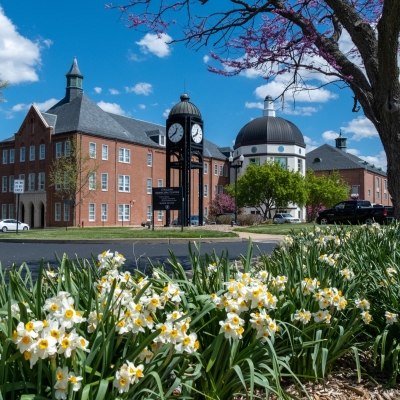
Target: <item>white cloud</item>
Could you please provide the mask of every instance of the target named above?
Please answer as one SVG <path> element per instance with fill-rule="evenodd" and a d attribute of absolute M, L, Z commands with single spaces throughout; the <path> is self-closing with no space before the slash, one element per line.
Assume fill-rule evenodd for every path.
<path fill-rule="evenodd" d="M 360 152 L 359 150 L 355 149 L 346 149 L 346 152 L 353 155 L 358 156 L 359 156 Z"/>
<path fill-rule="evenodd" d="M 205 55 L 203 58 L 203 62 L 207 64 L 210 58 L 208 55 Z"/>
<path fill-rule="evenodd" d="M 293 115 L 306 116 L 310 116 L 318 111 L 318 108 L 314 107 L 303 107 L 297 106 L 294 108 L 291 106 L 285 105 L 284 109 L 279 110 L 284 114 Z"/>
<path fill-rule="evenodd" d="M 330 130 L 328 131 L 323 132 L 322 137 L 325 141 L 328 141 L 336 139 L 339 135 L 340 134 L 334 131 Z"/>
<path fill-rule="evenodd" d="M 11 83 L 32 82 L 38 81 L 38 76 L 35 69 L 41 63 L 40 52 L 40 42 L 34 42 L 22 36 L 18 33 L 17 28 L 5 14 L 3 8 L 0 7 L 0 64 L 1 78 L 10 81 Z M 47 47 L 52 42 L 47 40 L 43 42 Z"/>
<path fill-rule="evenodd" d="M 374 126 L 370 120 L 363 116 L 361 116 L 355 119 L 354 119 L 347 123 L 347 126 L 341 127 L 342 133 L 353 134 L 355 135 L 348 139 L 358 141 L 365 138 L 374 138 L 379 136 Z"/>
<path fill-rule="evenodd" d="M 145 109 L 146 107 L 147 106 L 143 104 L 139 104 L 139 108 L 141 109 Z"/>
<path fill-rule="evenodd" d="M 100 94 L 102 92 L 102 88 L 100 87 L 95 87 L 94 90 L 97 94 Z"/>
<path fill-rule="evenodd" d="M 383 168 L 381 169 L 386 170 L 387 166 L 387 162 L 386 153 L 383 151 L 380 152 L 380 153 L 375 156 L 361 156 L 361 155 L 358 157 L 366 161 L 370 164 L 373 165 L 378 168 Z"/>
<path fill-rule="evenodd" d="M 168 118 L 169 114 L 171 110 L 172 109 L 166 109 L 163 114 L 163 117 Z"/>
<path fill-rule="evenodd" d="M 264 104 L 261 102 L 246 102 L 245 104 L 245 108 L 249 108 L 249 109 L 253 108 L 264 109 Z"/>
<path fill-rule="evenodd" d="M 298 102 L 311 102 L 324 103 L 332 99 L 336 99 L 338 96 L 334 93 L 327 90 L 323 88 L 318 88 L 312 85 L 307 85 L 309 90 L 302 90 L 296 91 L 293 88 L 286 91 L 285 96 L 285 101 L 293 101 L 294 98 Z M 273 99 L 281 95 L 284 91 L 289 81 L 289 75 L 286 80 L 283 75 L 276 77 L 276 79 L 264 85 L 257 87 L 255 91 L 256 97 L 264 99 L 268 95 L 272 96 Z"/>
<path fill-rule="evenodd" d="M 169 56 L 171 52 L 171 47 L 165 42 L 171 42 L 172 38 L 167 34 L 163 34 L 159 35 L 147 33 L 139 42 L 135 42 L 141 47 L 141 51 L 145 54 L 152 53 L 158 57 L 163 58 Z"/>
<path fill-rule="evenodd" d="M 53 41 L 49 39 L 44 39 L 46 40 L 43 40 L 44 45 L 48 48 L 50 48 L 53 43 Z"/>
<path fill-rule="evenodd" d="M 316 149 L 318 146 L 310 145 L 306 144 L 306 153 L 310 152 Z"/>
<path fill-rule="evenodd" d="M 140 62 L 140 61 L 144 61 L 145 59 L 144 57 L 140 57 L 136 54 L 131 51 L 133 50 L 128 50 L 128 54 L 127 57 L 129 61 Z"/>
<path fill-rule="evenodd" d="M 117 95 L 121 93 L 117 90 L 112 88 L 111 89 L 110 87 L 109 91 L 111 95 Z"/>
<path fill-rule="evenodd" d="M 125 111 L 121 108 L 119 104 L 113 103 L 109 103 L 102 101 L 98 102 L 97 105 L 105 111 L 108 112 L 115 114 L 121 115 L 125 115 Z"/>
<path fill-rule="evenodd" d="M 304 138 L 304 142 L 308 145 L 318 145 L 318 142 L 313 140 L 307 136 L 303 136 Z"/>
<path fill-rule="evenodd" d="M 58 99 L 52 98 L 40 103 L 35 103 L 36 106 L 41 112 L 46 111 L 59 101 Z M 12 109 L 13 112 L 26 111 L 31 107 L 31 104 L 28 104 L 20 103 L 13 106 Z"/>
<path fill-rule="evenodd" d="M 141 82 L 132 87 L 125 87 L 126 92 L 128 93 L 133 92 L 137 94 L 149 95 L 152 91 L 152 85 L 148 83 L 142 82 Z"/>

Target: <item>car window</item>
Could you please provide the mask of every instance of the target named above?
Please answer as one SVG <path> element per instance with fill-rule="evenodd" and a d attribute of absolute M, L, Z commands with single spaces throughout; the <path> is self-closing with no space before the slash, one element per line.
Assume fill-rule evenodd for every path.
<path fill-rule="evenodd" d="M 284 216 L 282 217 L 288 218 L 292 217 L 292 215 L 287 213 L 281 215 Z"/>
<path fill-rule="evenodd" d="M 335 208 L 340 209 L 344 209 L 345 205 L 345 203 L 341 202 L 343 203 L 338 203 L 335 207 Z"/>
<path fill-rule="evenodd" d="M 275 214 L 275 216 L 273 217 L 278 218 L 282 218 L 281 214 Z"/>

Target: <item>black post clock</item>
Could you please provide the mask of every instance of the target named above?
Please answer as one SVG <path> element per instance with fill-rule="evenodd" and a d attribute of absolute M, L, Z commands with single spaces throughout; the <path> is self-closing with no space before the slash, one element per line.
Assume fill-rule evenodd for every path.
<path fill-rule="evenodd" d="M 182 186 L 183 198 L 183 208 L 180 216 L 185 227 L 191 224 L 191 215 L 199 215 L 199 224 L 203 225 L 203 205 L 204 189 L 203 178 L 204 124 L 199 109 L 191 102 L 188 94 L 182 94 L 179 102 L 170 111 L 166 124 L 167 139 L 166 142 L 166 187 L 178 186 Z M 170 226 L 170 212 L 165 213 L 167 219 L 166 224 Z M 194 174 L 195 170 L 198 170 L 198 174 Z"/>

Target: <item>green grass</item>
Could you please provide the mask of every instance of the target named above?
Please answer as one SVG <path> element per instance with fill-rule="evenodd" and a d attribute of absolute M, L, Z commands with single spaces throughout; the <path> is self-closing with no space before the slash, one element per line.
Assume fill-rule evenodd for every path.
<path fill-rule="evenodd" d="M 64 228 L 58 228 L 36 229 L 28 231 L 19 231 L 17 236 L 16 232 L 10 232 L 0 235 L 1 239 L 90 239 L 120 239 L 143 238 L 210 238 L 233 237 L 237 237 L 237 233 L 215 231 L 204 229 L 185 228 L 181 233 L 181 228 L 155 228 L 155 230 L 144 228 L 120 227 L 96 227 L 94 228 L 68 228 L 68 231 Z"/>
<path fill-rule="evenodd" d="M 238 231 L 245 232 L 263 234 L 274 234 L 285 235 L 290 234 L 293 232 L 299 232 L 304 229 L 313 230 L 316 225 L 313 223 L 302 223 L 298 224 L 276 224 L 266 225 L 266 224 L 254 226 L 246 227 L 240 227 L 233 230 Z"/>

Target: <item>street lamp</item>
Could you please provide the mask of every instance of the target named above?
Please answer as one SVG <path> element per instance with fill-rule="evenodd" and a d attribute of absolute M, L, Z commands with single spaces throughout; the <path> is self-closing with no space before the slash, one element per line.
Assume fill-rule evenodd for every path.
<path fill-rule="evenodd" d="M 229 157 L 230 166 L 235 169 L 235 224 L 237 225 L 238 206 L 237 201 L 237 178 L 238 174 L 237 170 L 242 167 L 244 159 L 244 156 L 241 154 L 239 158 L 234 161 L 234 159 L 232 155 Z"/>

